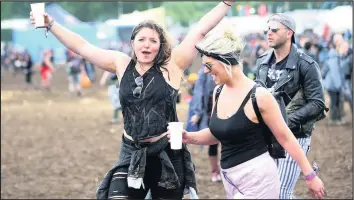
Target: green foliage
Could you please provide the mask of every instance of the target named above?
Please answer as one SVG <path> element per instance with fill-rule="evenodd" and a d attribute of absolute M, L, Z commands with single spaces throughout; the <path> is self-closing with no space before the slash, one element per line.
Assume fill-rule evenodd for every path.
<path fill-rule="evenodd" d="M 171 16 L 174 22 L 180 22 L 182 25 L 187 26 L 201 18 L 204 14 L 213 8 L 220 1 L 208 2 L 190 1 L 160 2 L 152 1 L 130 2 L 127 1 L 123 2 L 115 2 L 58 2 L 59 5 L 82 21 L 86 22 L 91 21 L 105 21 L 105 20 L 118 17 L 120 11 L 123 13 L 130 13 L 135 10 L 142 11 L 148 9 L 149 6 L 153 8 L 161 6 L 165 7 L 167 16 Z M 25 18 L 29 16 L 31 2 L 1 2 L 1 19 L 20 18 Z M 259 1 L 239 2 L 237 1 L 233 6 L 232 11 L 233 15 L 238 15 L 236 7 L 238 5 L 244 5 L 249 4 L 257 8 L 259 4 L 264 3 L 273 7 L 272 11 L 275 12 L 277 6 L 284 6 L 284 2 L 272 1 L 263 2 Z M 308 3 L 300 2 L 288 2 L 290 10 L 307 8 Z M 324 2 L 310 2 L 314 8 L 320 8 Z M 337 5 L 349 4 L 347 2 L 337 2 Z M 47 2 L 48 4 L 52 2 Z"/>
<path fill-rule="evenodd" d="M 12 4 L 13 6 L 12 2 L 1 2 L 1 19 L 5 19 L 10 17 L 8 16 L 11 16 Z"/>
<path fill-rule="evenodd" d="M 1 2 L 1 19 L 20 18 L 29 17 L 30 7 L 30 2 Z"/>
<path fill-rule="evenodd" d="M 166 8 L 166 14 L 167 16 L 171 16 L 174 21 L 177 22 L 181 23 L 181 25 L 186 26 L 190 23 L 195 21 L 199 19 L 207 12 L 213 8 L 218 2 L 165 2 L 161 5 Z"/>

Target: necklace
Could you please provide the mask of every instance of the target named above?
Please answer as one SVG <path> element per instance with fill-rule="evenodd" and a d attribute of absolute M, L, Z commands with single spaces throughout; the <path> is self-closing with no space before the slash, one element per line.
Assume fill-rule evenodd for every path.
<path fill-rule="evenodd" d="M 138 65 L 140 69 L 140 71 L 144 72 L 144 73 L 150 69 L 152 67 L 149 67 L 149 68 L 145 70 L 142 66 L 143 65 L 138 64 Z"/>

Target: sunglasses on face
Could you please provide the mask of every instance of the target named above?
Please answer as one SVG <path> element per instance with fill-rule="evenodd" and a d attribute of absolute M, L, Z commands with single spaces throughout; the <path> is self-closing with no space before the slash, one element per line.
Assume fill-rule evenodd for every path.
<path fill-rule="evenodd" d="M 264 31 L 264 34 L 266 34 L 270 31 L 274 33 L 278 33 L 276 32 L 280 30 L 279 28 L 274 28 L 268 27 L 268 29 Z"/>
<path fill-rule="evenodd" d="M 143 87 L 143 77 L 141 76 L 136 77 L 134 80 L 135 80 L 135 84 L 138 86 L 133 90 L 133 96 L 137 98 L 140 98 L 141 96 L 142 91 Z"/>
<path fill-rule="evenodd" d="M 212 66 L 208 64 L 203 64 L 203 65 L 208 71 L 209 72 L 213 71 L 212 70 Z"/>

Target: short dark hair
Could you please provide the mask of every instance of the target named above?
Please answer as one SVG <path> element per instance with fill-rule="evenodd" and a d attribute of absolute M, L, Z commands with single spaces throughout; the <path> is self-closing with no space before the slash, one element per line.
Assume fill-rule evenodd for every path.
<path fill-rule="evenodd" d="M 305 50 L 309 50 L 311 48 L 312 44 L 310 41 L 306 41 L 308 42 L 305 42 L 304 47 Z"/>

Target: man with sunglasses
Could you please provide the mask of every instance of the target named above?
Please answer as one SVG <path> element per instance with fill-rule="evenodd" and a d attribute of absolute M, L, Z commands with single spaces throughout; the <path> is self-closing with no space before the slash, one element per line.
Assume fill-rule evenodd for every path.
<path fill-rule="evenodd" d="M 298 50 L 295 44 L 295 23 L 293 19 L 282 13 L 277 13 L 270 17 L 267 24 L 268 29 L 266 32 L 268 45 L 270 49 L 262 55 L 258 57 L 257 62 L 256 80 L 266 86 L 272 93 L 279 92 L 285 93 L 287 97 L 285 102 L 288 118 L 288 125 L 294 134 L 306 154 L 308 153 L 310 148 L 311 134 L 314 128 L 315 122 L 324 118 L 323 112 L 325 108 L 324 91 L 321 80 L 320 70 L 318 64 L 309 56 Z M 300 174 L 300 169 L 294 159 L 286 152 L 286 158 L 276 159 L 281 184 L 280 199 L 286 199 L 294 198 L 293 191 Z"/>

